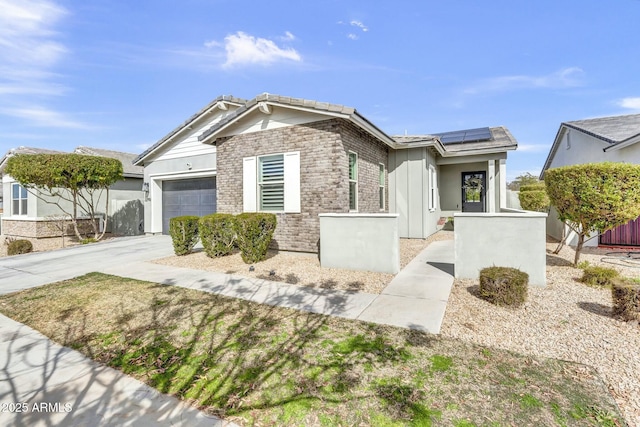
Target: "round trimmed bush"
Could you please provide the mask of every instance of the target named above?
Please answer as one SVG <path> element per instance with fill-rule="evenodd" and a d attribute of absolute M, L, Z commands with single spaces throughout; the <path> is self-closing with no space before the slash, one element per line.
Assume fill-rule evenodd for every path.
<path fill-rule="evenodd" d="M 640 283 L 634 281 L 626 278 L 618 278 L 613 281 L 611 289 L 612 289 L 613 315 L 625 321 L 640 321 Z"/>
<path fill-rule="evenodd" d="M 498 306 L 512 306 L 517 307 L 521 305 L 526 301 L 528 290 L 528 282 L 529 278 L 528 274 L 517 269 L 509 267 L 494 267 L 483 268 L 480 273 L 480 285 L 479 293 L 480 297 Z"/>
<path fill-rule="evenodd" d="M 33 247 L 32 243 L 28 240 L 24 239 L 20 239 L 9 242 L 7 252 L 8 256 L 29 253 L 33 251 Z"/>

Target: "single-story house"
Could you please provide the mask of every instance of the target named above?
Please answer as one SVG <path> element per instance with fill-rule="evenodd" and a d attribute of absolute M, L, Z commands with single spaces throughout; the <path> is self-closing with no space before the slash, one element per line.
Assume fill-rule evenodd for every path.
<path fill-rule="evenodd" d="M 544 179 L 544 174 L 547 169 L 570 165 L 603 162 L 624 162 L 640 164 L 640 114 L 632 114 L 573 121 L 561 123 L 553 144 L 545 162 L 540 178 Z M 640 218 L 587 241 L 585 245 L 591 246 L 606 245 L 640 246 Z M 563 224 L 557 219 L 557 215 L 552 208 L 547 220 L 547 233 L 558 240 L 562 237 Z M 578 242 L 576 237 L 569 236 L 568 243 L 574 245 Z"/>
<path fill-rule="evenodd" d="M 319 213 L 399 213 L 399 233 L 401 237 L 424 238 L 435 232 L 439 221 L 457 211 L 495 212 L 506 206 L 506 152 L 517 149 L 517 142 L 505 127 L 494 127 L 427 135 L 390 136 L 351 107 L 264 93 L 250 100 L 227 96 L 218 97 L 137 157 L 133 164 L 144 167 L 144 187 L 148 189 L 145 205 L 145 233 L 167 233 L 169 218 L 180 215 L 202 215 L 215 212 L 233 213 L 265 211 L 275 213 L 279 222 L 273 239 L 279 249 L 317 253 L 319 241 Z"/>
<path fill-rule="evenodd" d="M 2 235 L 31 238 L 44 238 L 61 234 L 55 225 L 56 217 L 64 216 L 59 207 L 46 201 L 47 197 L 41 193 L 38 198 L 33 191 L 27 191 L 9 175 L 4 173 L 7 161 L 11 157 L 18 154 L 64 154 L 60 151 L 47 149 L 24 147 L 9 150 L 0 161 L 0 173 L 2 177 L 2 187 L 3 199 L 7 202 L 2 217 Z M 136 154 L 127 153 L 88 147 L 80 146 L 75 149 L 74 153 L 114 158 L 120 160 L 123 165 L 123 179 L 113 184 L 109 190 L 109 217 L 107 223 L 107 231 L 122 235 L 135 235 L 143 233 L 143 225 L 144 193 L 142 188 L 143 176 L 143 167 L 134 166 L 132 162 Z M 104 215 L 106 210 L 106 196 L 100 199 L 97 211 Z M 71 202 L 62 201 L 65 210 L 70 211 Z"/>

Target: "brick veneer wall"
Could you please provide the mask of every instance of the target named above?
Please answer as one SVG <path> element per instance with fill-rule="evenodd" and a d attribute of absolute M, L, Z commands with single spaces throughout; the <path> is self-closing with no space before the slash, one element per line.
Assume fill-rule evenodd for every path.
<path fill-rule="evenodd" d="M 300 151 L 301 213 L 277 213 L 278 225 L 274 236 L 275 246 L 283 250 L 317 252 L 319 239 L 319 213 L 348 212 L 349 201 L 348 168 L 348 149 L 359 154 L 359 194 L 360 212 L 379 212 L 378 189 L 379 162 L 387 164 L 387 147 L 341 118 L 322 121 L 217 139 L 217 212 L 241 214 L 243 205 L 242 170 L 244 157 L 284 153 L 294 151 Z"/>

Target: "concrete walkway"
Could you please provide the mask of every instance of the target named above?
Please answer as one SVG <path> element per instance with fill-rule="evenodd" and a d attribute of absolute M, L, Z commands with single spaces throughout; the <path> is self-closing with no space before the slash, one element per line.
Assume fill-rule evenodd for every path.
<path fill-rule="evenodd" d="M 402 270 L 379 295 L 337 290 L 315 289 L 218 273 L 152 264 L 150 260 L 173 254 L 171 239 L 167 235 L 121 239 L 90 245 L 0 259 L 0 294 L 67 279 L 95 271 L 210 292 L 266 304 L 281 306 L 330 315 L 422 330 L 433 333 L 439 332 L 453 280 L 453 240 L 433 242 Z M 0 404 L 25 401 L 30 406 L 27 414 L 0 413 L 0 424 L 7 425 L 229 425 L 215 418 L 211 418 L 112 369 L 98 365 L 74 351 L 57 345 L 35 331 L 0 315 Z M 31 405 L 41 403 L 71 403 L 72 412 L 33 412 Z"/>

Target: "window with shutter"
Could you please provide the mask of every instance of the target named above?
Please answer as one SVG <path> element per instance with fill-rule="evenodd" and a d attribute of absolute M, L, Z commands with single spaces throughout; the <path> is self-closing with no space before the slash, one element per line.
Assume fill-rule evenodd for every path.
<path fill-rule="evenodd" d="M 259 193 L 260 211 L 284 211 L 284 200 L 285 196 L 284 191 L 284 155 L 271 155 L 259 157 L 259 164 L 258 179 Z"/>

